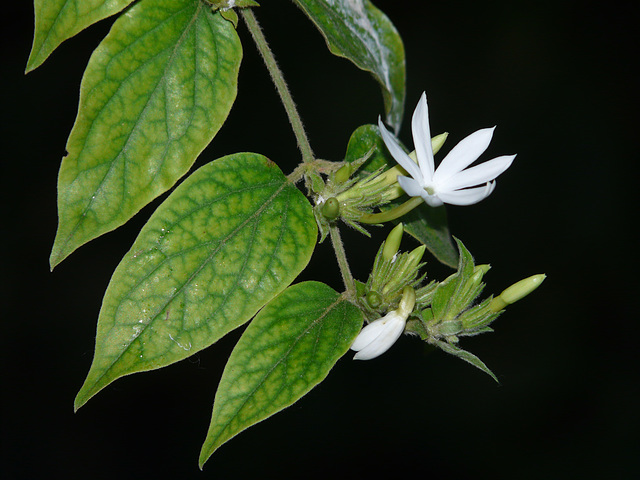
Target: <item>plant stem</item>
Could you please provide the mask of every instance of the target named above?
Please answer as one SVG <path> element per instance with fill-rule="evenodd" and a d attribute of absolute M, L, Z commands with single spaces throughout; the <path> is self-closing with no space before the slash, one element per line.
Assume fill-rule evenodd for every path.
<path fill-rule="evenodd" d="M 355 283 L 349 267 L 344 248 L 338 227 L 335 225 L 330 226 L 330 235 L 333 247 L 336 254 L 337 261 L 342 275 L 347 295 L 351 296 L 355 295 Z"/>
<path fill-rule="evenodd" d="M 412 197 L 411 199 L 400 205 L 392 209 L 378 213 L 372 214 L 365 214 L 356 220 L 359 222 L 369 224 L 375 224 L 387 222 L 399 218 L 420 205 L 423 201 L 421 197 Z"/>
<path fill-rule="evenodd" d="M 251 9 L 249 8 L 242 8 L 237 10 L 239 10 L 263 59 L 277 90 L 287 114 L 303 158 L 303 162 L 310 163 L 315 159 L 299 115 L 281 71 L 278 66 L 274 56 Z"/>

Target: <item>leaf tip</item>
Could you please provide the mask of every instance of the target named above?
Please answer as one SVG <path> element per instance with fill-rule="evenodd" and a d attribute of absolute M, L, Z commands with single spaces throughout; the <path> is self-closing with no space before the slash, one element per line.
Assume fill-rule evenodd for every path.
<path fill-rule="evenodd" d="M 74 401 L 74 413 L 77 413 L 80 408 L 85 405 L 85 404 L 88 399 L 86 397 L 82 396 L 81 395 L 83 391 L 81 390 L 77 395 Z"/>
<path fill-rule="evenodd" d="M 53 271 L 55 267 L 67 258 L 78 246 L 73 246 L 69 247 L 69 242 L 67 241 L 63 245 L 60 239 L 59 231 L 54 241 L 49 259 L 50 271 Z"/>
<path fill-rule="evenodd" d="M 208 460 L 212 454 L 215 449 L 211 450 L 210 446 L 209 448 L 205 442 L 202 447 L 199 457 L 198 464 L 200 470 L 203 471 L 204 467 L 204 465 Z"/>

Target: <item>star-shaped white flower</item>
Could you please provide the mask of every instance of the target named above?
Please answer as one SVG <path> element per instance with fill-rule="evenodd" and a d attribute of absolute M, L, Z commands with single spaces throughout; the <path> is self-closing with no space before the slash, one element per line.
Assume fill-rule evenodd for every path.
<path fill-rule="evenodd" d="M 409 195 L 422 197 L 427 204 L 433 207 L 441 206 L 445 203 L 455 205 L 472 205 L 482 200 L 491 194 L 495 187 L 495 178 L 505 171 L 512 163 L 516 155 L 501 156 L 467 169 L 489 146 L 495 127 L 478 130 L 459 142 L 440 163 L 435 170 L 428 115 L 428 109 L 425 92 L 423 93 L 412 117 L 412 132 L 417 158 L 417 164 L 405 153 L 391 133 L 390 134 L 379 119 L 378 123 L 381 135 L 389 151 L 394 158 L 412 177 L 398 176 L 397 180 L 402 189 Z"/>

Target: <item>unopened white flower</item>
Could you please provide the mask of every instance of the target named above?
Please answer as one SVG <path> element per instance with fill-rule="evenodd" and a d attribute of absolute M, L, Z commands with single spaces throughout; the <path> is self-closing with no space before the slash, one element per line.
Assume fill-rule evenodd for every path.
<path fill-rule="evenodd" d="M 491 194 L 495 187 L 495 178 L 505 171 L 512 163 L 516 155 L 501 156 L 467 169 L 489 146 L 495 127 L 478 130 L 458 143 L 435 169 L 428 116 L 426 96 L 423 92 L 412 118 L 412 132 L 417 158 L 417 164 L 405 153 L 396 140 L 386 129 L 379 118 L 378 123 L 382 137 L 390 153 L 412 178 L 401 176 L 397 177 L 398 183 L 409 196 L 421 196 L 427 204 L 433 207 L 440 206 L 444 203 L 456 205 L 469 205 L 477 203 Z"/>
<path fill-rule="evenodd" d="M 406 287 L 403 291 L 403 296 L 398 309 L 387 313 L 387 315 L 372 322 L 363 328 L 352 344 L 351 349 L 357 352 L 353 360 L 367 360 L 375 358 L 386 352 L 398 339 L 404 330 L 408 316 L 414 308 L 415 302 L 415 291 L 410 287 Z"/>
<path fill-rule="evenodd" d="M 351 347 L 351 349 L 357 352 L 353 360 L 367 360 L 375 358 L 387 351 L 398 339 L 401 335 L 405 327 L 406 321 L 406 317 L 401 316 L 396 311 L 392 311 L 383 317 L 372 322 L 363 328 Z"/>

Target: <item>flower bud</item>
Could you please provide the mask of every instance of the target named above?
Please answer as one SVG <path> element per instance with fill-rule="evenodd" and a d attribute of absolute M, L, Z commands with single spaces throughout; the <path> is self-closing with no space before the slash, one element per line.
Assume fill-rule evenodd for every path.
<path fill-rule="evenodd" d="M 384 316 L 372 322 L 363 328 L 352 344 L 351 349 L 357 352 L 353 360 L 367 360 L 375 358 L 387 351 L 397 340 L 401 335 L 405 328 L 407 319 L 413 310 L 415 303 L 415 292 L 412 287 L 406 286 L 403 291 L 403 295 L 398 308 Z"/>
<path fill-rule="evenodd" d="M 469 287 L 472 288 L 477 287 L 481 282 L 484 276 L 489 270 L 491 268 L 489 264 L 479 265 L 475 266 L 473 274 L 469 280 Z"/>
<path fill-rule="evenodd" d="M 382 256 L 383 260 L 388 261 L 392 261 L 394 256 L 398 253 L 399 248 L 403 233 L 403 225 L 404 224 L 400 223 L 392 229 L 387 238 L 384 245 L 383 250 Z"/>
<path fill-rule="evenodd" d="M 321 208 L 322 215 L 329 220 L 332 220 L 338 217 L 340 213 L 340 206 L 338 201 L 335 197 L 331 197 L 325 201 Z"/>
<path fill-rule="evenodd" d="M 366 298 L 367 303 L 372 309 L 376 309 L 377 308 L 381 305 L 382 301 L 380 294 L 374 291 L 371 291 L 367 293 Z"/>
<path fill-rule="evenodd" d="M 340 184 L 346 182 L 350 177 L 353 172 L 353 166 L 351 163 L 347 163 L 337 170 L 335 177 L 335 183 Z"/>
<path fill-rule="evenodd" d="M 526 296 L 532 292 L 543 282 L 546 277 L 546 274 L 537 274 L 522 280 L 505 289 L 499 296 L 493 299 L 489 305 L 489 309 L 495 312 L 497 312 L 503 309 L 508 305 L 512 304 Z"/>
<path fill-rule="evenodd" d="M 413 310 L 415 305 L 416 296 L 415 291 L 411 286 L 405 286 L 403 290 L 402 297 L 398 307 L 397 312 L 404 317 L 408 317 Z"/>
<path fill-rule="evenodd" d="M 432 151 L 434 155 L 441 149 L 445 142 L 448 136 L 448 132 L 446 132 L 431 138 Z M 415 162 L 418 163 L 416 151 L 414 150 L 408 154 L 411 159 Z"/>
<path fill-rule="evenodd" d="M 426 250 L 426 245 L 421 245 L 408 254 L 408 258 L 407 265 L 412 268 L 416 268 L 419 264 Z"/>
<path fill-rule="evenodd" d="M 434 156 L 441 148 L 444 144 L 448 136 L 448 132 L 446 132 L 431 138 L 431 143 Z"/>

